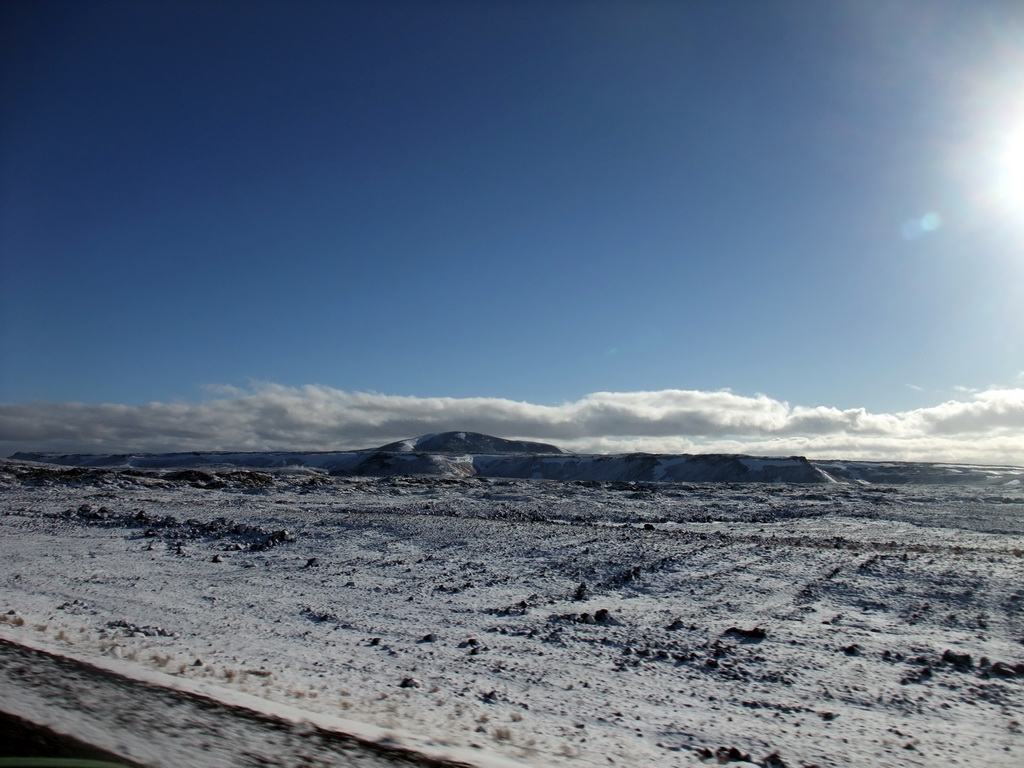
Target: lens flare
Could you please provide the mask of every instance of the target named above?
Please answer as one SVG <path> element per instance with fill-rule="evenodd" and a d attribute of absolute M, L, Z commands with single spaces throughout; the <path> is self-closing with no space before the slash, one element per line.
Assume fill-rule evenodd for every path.
<path fill-rule="evenodd" d="M 916 240 L 939 229 L 942 224 L 942 218 L 936 211 L 930 211 L 922 216 L 909 219 L 904 222 L 901 228 L 901 232 L 905 240 Z"/>

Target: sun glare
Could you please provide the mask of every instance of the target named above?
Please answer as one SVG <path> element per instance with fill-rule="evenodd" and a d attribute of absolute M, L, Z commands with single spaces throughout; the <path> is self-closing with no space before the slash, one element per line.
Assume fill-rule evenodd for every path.
<path fill-rule="evenodd" d="M 1017 214 L 1024 214 L 1024 121 L 1022 121 L 1006 137 L 999 161 L 1000 191 L 1000 196 Z"/>

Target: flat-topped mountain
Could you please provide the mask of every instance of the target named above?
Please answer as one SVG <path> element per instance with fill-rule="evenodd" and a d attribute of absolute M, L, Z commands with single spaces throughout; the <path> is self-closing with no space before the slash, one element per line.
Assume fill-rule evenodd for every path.
<path fill-rule="evenodd" d="M 413 476 L 484 477 L 571 481 L 681 483 L 696 482 L 775 483 L 931 484 L 990 486 L 1018 486 L 1024 482 L 1023 467 L 887 461 L 811 460 L 801 456 L 771 457 L 730 454 L 573 454 L 551 444 L 502 438 L 466 431 L 429 434 L 362 450 L 327 452 L 216 452 L 109 454 L 16 453 L 12 459 L 68 466 L 104 468 L 180 469 L 210 467 L 242 467 L 252 469 L 310 468 L 325 471 L 337 476 Z"/>
<path fill-rule="evenodd" d="M 529 441 L 511 440 L 474 432 L 445 432 L 434 434 L 429 434 L 387 444 L 376 449 L 381 452 L 396 453 L 412 452 L 417 453 L 503 454 L 567 454 L 564 450 L 550 444 Z"/>

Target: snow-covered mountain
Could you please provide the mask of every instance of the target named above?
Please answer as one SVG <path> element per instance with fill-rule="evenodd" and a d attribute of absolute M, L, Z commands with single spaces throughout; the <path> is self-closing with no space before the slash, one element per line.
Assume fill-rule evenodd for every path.
<path fill-rule="evenodd" d="M 435 434 L 429 434 L 388 444 L 377 449 L 381 452 L 399 453 L 404 452 L 464 454 L 563 454 L 568 452 L 554 445 L 538 442 L 511 440 L 473 432 L 447 432 Z"/>
<path fill-rule="evenodd" d="M 305 468 L 323 470 L 339 476 L 407 476 L 414 475 L 612 482 L 667 482 L 933 484 L 996 486 L 1020 484 L 1024 479 L 1023 467 L 966 465 L 942 463 L 809 460 L 803 457 L 759 457 L 734 454 L 571 454 L 551 444 L 505 439 L 473 432 L 448 432 L 393 442 L 375 449 L 335 452 L 207 452 L 147 454 L 86 454 L 18 453 L 10 458 L 74 467 L 162 469 L 208 467 L 242 467 L 252 469 Z"/>
<path fill-rule="evenodd" d="M 802 457 L 755 457 L 736 455 L 658 455 L 654 454 L 574 455 L 544 444 L 513 441 L 470 433 L 446 433 L 393 443 L 376 450 L 329 453 L 185 453 L 109 455 L 17 453 L 14 459 L 77 467 L 161 469 L 240 467 L 255 469 L 311 468 L 325 470 L 336 476 L 403 476 L 418 475 L 460 477 L 478 476 L 483 477 L 569 481 L 631 482 L 761 482 L 826 483 L 834 480 Z M 543 450 L 535 451 L 530 446 L 540 446 Z"/>

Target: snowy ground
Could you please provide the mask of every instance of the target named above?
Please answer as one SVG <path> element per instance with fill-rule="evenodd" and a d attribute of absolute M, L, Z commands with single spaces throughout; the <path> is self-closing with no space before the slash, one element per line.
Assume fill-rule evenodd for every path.
<path fill-rule="evenodd" d="M 742 758 L 767 766 L 1020 766 L 1024 761 L 1024 493 L 1020 487 L 571 483 L 470 478 L 332 478 L 313 470 L 268 473 L 226 468 L 217 478 L 150 470 L 49 473 L 8 461 L 0 466 L 0 637 L 53 648 L 81 659 L 114 657 L 146 674 L 165 673 L 228 699 L 237 691 L 307 711 L 357 720 L 385 729 L 391 739 L 498 754 L 535 766 L 686 766 Z"/>

